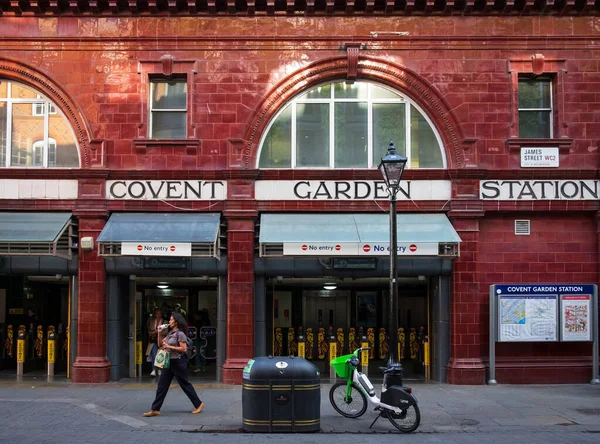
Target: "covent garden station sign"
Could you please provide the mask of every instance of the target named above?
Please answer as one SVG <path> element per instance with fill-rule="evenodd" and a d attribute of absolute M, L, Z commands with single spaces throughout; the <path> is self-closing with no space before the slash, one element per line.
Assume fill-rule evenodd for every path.
<path fill-rule="evenodd" d="M 255 199 L 267 201 L 287 200 L 350 201 L 387 200 L 388 196 L 384 182 L 361 180 L 352 181 L 284 180 L 280 181 L 260 180 L 255 182 Z M 227 200 L 227 181 L 183 180 L 108 180 L 106 184 L 106 197 L 111 200 L 153 200 L 182 201 Z M 480 180 L 479 189 L 479 199 L 487 200 L 598 200 L 600 196 L 600 180 Z M 78 195 L 78 180 L 0 179 L 0 199 L 76 199 Z M 445 201 L 451 199 L 451 181 L 447 180 L 402 180 L 398 200 L 436 200 Z"/>
<path fill-rule="evenodd" d="M 255 182 L 255 199 L 260 200 L 311 200 L 326 201 L 387 200 L 388 196 L 385 184 L 381 181 L 369 181 L 365 180 L 349 181 L 282 180 L 282 181 L 259 180 Z M 480 196 L 481 200 L 596 200 L 600 198 L 600 181 L 596 180 L 480 180 Z M 109 199 L 120 200 L 225 200 L 227 196 L 227 181 L 179 180 L 116 180 L 106 182 L 106 194 Z M 451 180 L 408 180 L 402 182 L 398 196 L 399 200 L 451 200 Z"/>

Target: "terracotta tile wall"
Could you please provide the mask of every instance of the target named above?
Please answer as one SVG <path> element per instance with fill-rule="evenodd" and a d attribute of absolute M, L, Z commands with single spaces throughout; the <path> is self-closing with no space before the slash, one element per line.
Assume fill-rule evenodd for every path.
<path fill-rule="evenodd" d="M 360 40 L 368 46 L 361 54 L 381 58 L 409 69 L 428 82 L 439 93 L 461 125 L 462 136 L 475 139 L 476 167 L 495 169 L 519 169 L 519 151 L 504 149 L 511 121 L 511 77 L 507 70 L 508 59 L 528 59 L 535 53 L 543 53 L 546 58 L 564 60 L 566 70 L 563 101 L 558 111 L 564 116 L 565 136 L 575 139 L 571 151 L 561 155 L 561 168 L 573 169 L 594 168 L 599 164 L 598 145 L 600 130 L 595 114 L 600 98 L 600 76 L 597 55 L 584 47 L 589 42 L 585 37 L 596 33 L 594 17 L 551 18 L 543 17 L 496 18 L 492 17 L 415 17 L 398 22 L 392 17 L 377 17 L 377 28 L 406 31 L 419 39 L 373 40 L 368 36 L 374 25 L 371 18 L 301 17 L 226 17 L 203 20 L 187 17 L 106 18 L 102 17 L 16 18 L 4 17 L 0 37 L 12 59 L 34 66 L 66 90 L 78 104 L 95 137 L 105 139 L 106 165 L 113 170 L 212 170 L 227 167 L 228 138 L 243 138 L 260 103 L 284 78 L 314 62 L 343 55 L 337 47 L 346 40 Z M 194 90 L 190 108 L 201 144 L 196 153 L 182 147 L 163 146 L 150 148 L 144 153 L 137 153 L 131 139 L 143 136 L 141 76 L 138 72 L 138 60 L 157 60 L 166 53 L 178 60 L 196 60 L 197 74 L 193 75 Z M 48 49 L 39 50 L 42 41 Z"/>
<path fill-rule="evenodd" d="M 564 215 L 555 213 L 551 215 L 540 214 L 514 213 L 516 214 L 487 215 L 481 224 L 480 245 L 481 307 L 480 320 L 481 356 L 489 356 L 489 285 L 496 283 L 596 283 L 598 274 L 598 244 L 596 240 L 596 222 L 593 214 L 588 213 Z M 513 383 L 588 382 L 591 378 L 591 344 L 585 343 L 496 343 L 496 352 L 498 361 L 497 378 L 499 382 Z M 531 236 L 515 236 L 514 231 L 514 219 L 531 219 Z"/>

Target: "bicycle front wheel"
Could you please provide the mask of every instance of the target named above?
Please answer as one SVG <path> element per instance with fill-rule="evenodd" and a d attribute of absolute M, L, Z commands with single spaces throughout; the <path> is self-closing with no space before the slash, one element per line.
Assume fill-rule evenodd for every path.
<path fill-rule="evenodd" d="M 398 414 L 397 414 L 390 410 L 387 410 L 387 416 L 390 421 L 394 426 L 396 428 L 402 432 L 407 433 L 412 432 L 417 429 L 420 423 L 420 411 L 418 405 L 415 404 L 408 407 L 409 408 L 404 409 Z"/>
<path fill-rule="evenodd" d="M 356 385 L 355 383 L 352 383 L 349 396 L 347 398 L 347 382 L 333 384 L 329 394 L 330 401 L 334 409 L 343 416 L 349 418 L 357 418 L 363 415 L 367 408 L 367 400 L 365 396 Z"/>

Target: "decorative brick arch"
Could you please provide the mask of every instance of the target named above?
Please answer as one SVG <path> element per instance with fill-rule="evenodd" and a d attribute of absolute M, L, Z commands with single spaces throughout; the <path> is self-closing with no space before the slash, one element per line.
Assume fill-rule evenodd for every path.
<path fill-rule="evenodd" d="M 474 142 L 465 140 L 458 120 L 440 93 L 430 84 L 417 74 L 401 66 L 372 57 L 360 56 L 358 60 L 357 80 L 371 80 L 388 86 L 406 95 L 419 105 L 431 120 L 439 133 L 445 150 L 449 169 L 465 167 L 465 161 L 463 153 L 464 145 Z M 314 85 L 336 80 L 344 80 L 348 72 L 348 57 L 340 57 L 316 62 L 289 76 L 278 84 L 258 106 L 249 121 L 244 139 L 243 168 L 255 168 L 260 139 L 268 124 L 278 110 L 295 96 Z"/>
<path fill-rule="evenodd" d="M 81 168 L 87 168 L 102 167 L 104 163 L 103 148 L 103 140 L 93 139 L 91 129 L 81 109 L 65 90 L 53 81 L 45 74 L 33 67 L 4 57 L 0 57 L 0 78 L 19 82 L 32 87 L 54 102 L 67 119 L 73 130 L 79 146 Z"/>

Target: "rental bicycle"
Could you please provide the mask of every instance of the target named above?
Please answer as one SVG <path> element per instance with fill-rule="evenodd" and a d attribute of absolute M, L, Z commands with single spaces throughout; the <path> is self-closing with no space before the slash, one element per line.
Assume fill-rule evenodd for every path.
<path fill-rule="evenodd" d="M 366 375 L 358 370 L 359 362 L 359 354 L 366 349 L 359 348 L 352 354 L 341 356 L 330 362 L 339 377 L 347 380 L 343 382 L 339 382 L 333 385 L 329 394 L 330 401 L 334 409 L 340 414 L 348 418 L 357 418 L 365 414 L 369 402 L 379 413 L 369 428 L 371 428 L 380 417 L 385 417 L 393 424 L 395 428 L 405 433 L 410 433 L 417 429 L 420 423 L 420 412 L 416 398 L 412 393 L 412 388 L 402 386 L 403 372 L 400 363 L 390 363 L 385 367 L 380 367 L 384 374 L 384 378 L 381 390 L 381 400 L 377 397 L 373 386 Z"/>

